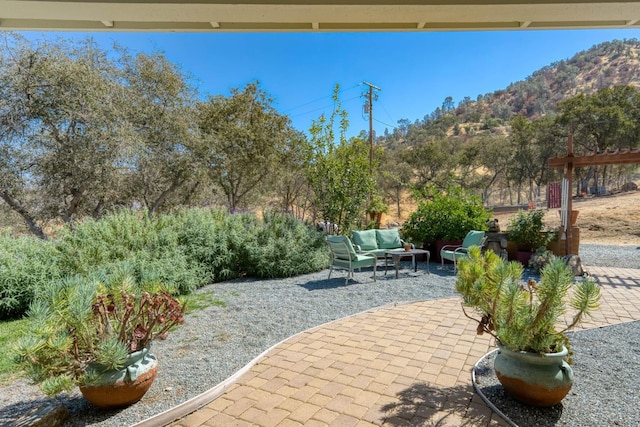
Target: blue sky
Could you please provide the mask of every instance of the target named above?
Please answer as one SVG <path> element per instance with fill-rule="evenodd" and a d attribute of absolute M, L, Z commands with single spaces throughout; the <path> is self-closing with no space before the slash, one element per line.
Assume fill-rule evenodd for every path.
<path fill-rule="evenodd" d="M 555 61 L 569 58 L 578 52 L 599 43 L 616 39 L 640 38 L 640 30 L 569 30 L 563 31 L 366 33 L 84 33 L 47 33 L 46 37 L 82 38 L 89 35 L 108 50 L 115 41 L 135 51 L 162 50 L 168 58 L 194 77 L 201 93 L 227 95 L 232 87 L 242 87 L 252 80 L 259 80 L 263 89 L 275 98 L 275 107 L 292 118 L 294 127 L 307 132 L 312 120 L 332 110 L 331 93 L 336 82 L 342 87 L 341 99 L 351 122 L 349 134 L 354 135 L 368 128 L 368 119 L 362 113 L 364 98 L 360 96 L 367 88 L 360 83 L 367 81 L 381 88 L 378 101 L 374 102 L 374 128 L 377 134 L 394 127 L 400 119 L 417 120 L 434 111 L 447 96 L 452 96 L 456 104 L 466 96 L 476 99 L 477 95 L 504 88 L 513 82 L 524 79 L 538 69 Z M 44 37 L 39 33 L 23 33 L 30 38 Z"/>

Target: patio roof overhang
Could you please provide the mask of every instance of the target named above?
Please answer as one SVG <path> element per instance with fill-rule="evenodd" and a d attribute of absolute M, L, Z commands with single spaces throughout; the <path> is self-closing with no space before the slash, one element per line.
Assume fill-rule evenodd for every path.
<path fill-rule="evenodd" d="M 177 32 L 260 32 L 367 31 L 426 31 L 603 28 L 640 28 L 640 1 L 531 0 L 526 1 L 490 0 L 305 0 L 238 0 L 234 1 L 208 0 L 138 0 L 134 1 L 116 0 L 0 0 L 0 30 L 154 31 Z"/>

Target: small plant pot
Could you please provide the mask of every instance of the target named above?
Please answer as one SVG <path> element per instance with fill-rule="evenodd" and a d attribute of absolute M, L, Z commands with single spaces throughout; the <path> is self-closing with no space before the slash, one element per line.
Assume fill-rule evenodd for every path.
<path fill-rule="evenodd" d="M 509 350 L 498 343 L 499 350 L 494 363 L 496 375 L 507 393 L 520 402 L 533 406 L 548 407 L 560 403 L 570 390 L 573 383 L 573 371 L 564 359 L 569 354 L 565 346 L 561 352 L 542 354 Z"/>
<path fill-rule="evenodd" d="M 149 348 L 132 353 L 128 357 L 126 366 L 119 370 L 109 370 L 97 364 L 91 364 L 88 368 L 100 373 L 99 379 L 89 385 L 80 386 L 80 390 L 84 397 L 97 407 L 110 409 L 125 407 L 137 402 L 141 399 L 148 390 L 157 376 L 158 364 L 157 359 L 149 353 Z"/>
<path fill-rule="evenodd" d="M 411 245 L 412 244 L 404 244 L 403 246 L 405 251 L 408 252 L 410 252 L 412 248 Z"/>
<path fill-rule="evenodd" d="M 524 268 L 528 268 L 529 266 L 529 262 L 533 254 L 533 252 L 529 250 L 521 251 L 523 250 L 518 250 L 516 253 L 516 260 L 521 263 L 524 267 Z"/>

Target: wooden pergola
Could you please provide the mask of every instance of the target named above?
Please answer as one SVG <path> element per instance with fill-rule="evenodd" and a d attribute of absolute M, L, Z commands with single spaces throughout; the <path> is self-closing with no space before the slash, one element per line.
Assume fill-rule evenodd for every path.
<path fill-rule="evenodd" d="M 564 167 L 565 175 L 565 179 L 568 180 L 568 191 L 567 204 L 566 208 L 568 215 L 563 216 L 563 221 L 562 226 L 566 227 L 566 240 L 565 242 L 566 254 L 570 254 L 572 239 L 572 229 L 564 222 L 569 220 L 572 209 L 572 199 L 571 195 L 573 171 L 574 167 L 629 164 L 640 164 L 640 148 L 609 151 L 605 151 L 601 153 L 596 152 L 578 156 L 574 155 L 573 139 L 573 135 L 568 135 L 567 155 L 563 157 L 552 158 L 548 160 L 548 166 L 553 168 Z"/>

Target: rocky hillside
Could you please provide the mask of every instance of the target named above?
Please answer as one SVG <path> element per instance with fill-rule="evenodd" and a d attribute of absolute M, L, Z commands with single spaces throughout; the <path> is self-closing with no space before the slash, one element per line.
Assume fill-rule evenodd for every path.
<path fill-rule="evenodd" d="M 483 100 L 492 111 L 499 112 L 504 109 L 512 114 L 522 114 L 530 118 L 553 111 L 558 101 L 583 93 L 590 94 L 604 87 L 619 85 L 632 85 L 640 87 L 640 41 L 634 39 L 630 40 L 606 42 L 595 46 L 588 50 L 580 52 L 570 59 L 557 62 L 538 70 L 525 80 L 511 84 L 506 89 L 489 94 Z"/>
<path fill-rule="evenodd" d="M 475 100 L 467 96 L 456 106 L 452 97 L 446 98 L 441 106 L 421 120 L 412 123 L 407 120 L 401 120 L 398 127 L 379 138 L 380 142 L 388 146 L 406 142 L 413 143 L 426 137 L 467 136 L 487 134 L 509 134 L 508 123 L 515 115 L 523 115 L 530 119 L 546 115 L 553 115 L 559 101 L 570 98 L 581 93 L 591 94 L 604 87 L 620 85 L 632 85 L 640 88 L 640 41 L 635 39 L 606 42 L 576 54 L 572 58 L 556 62 L 536 71 L 525 80 L 512 83 L 505 89 L 478 96 Z"/>

